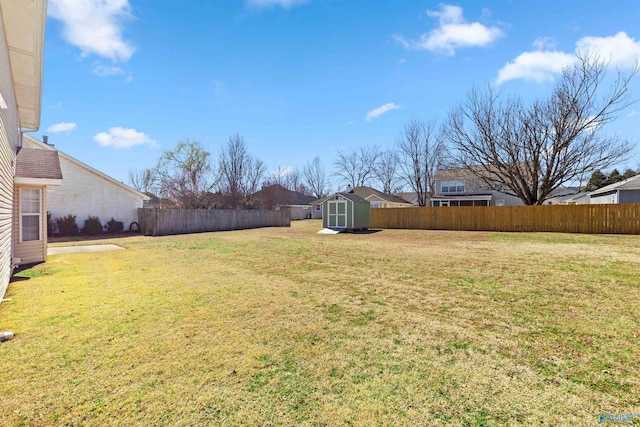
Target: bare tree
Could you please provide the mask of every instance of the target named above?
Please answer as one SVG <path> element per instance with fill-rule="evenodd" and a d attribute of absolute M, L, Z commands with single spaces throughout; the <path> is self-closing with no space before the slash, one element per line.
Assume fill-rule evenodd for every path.
<path fill-rule="evenodd" d="M 518 97 L 505 97 L 488 86 L 485 91 L 471 90 L 464 103 L 449 114 L 446 129 L 446 136 L 455 148 L 457 161 L 474 176 L 481 180 L 490 188 L 518 197 L 527 205 L 541 204 L 551 196 L 552 191 L 566 183 L 583 182 L 596 170 L 606 168 L 624 160 L 633 147 L 629 142 L 604 135 L 601 128 L 614 120 L 619 112 L 628 106 L 628 84 L 637 72 L 637 68 L 626 74 L 619 73 L 608 88 L 603 88 L 608 64 L 586 53 L 578 56 L 574 64 L 563 71 L 550 96 L 527 105 Z"/>
<path fill-rule="evenodd" d="M 388 194 L 393 194 L 400 191 L 402 187 L 398 182 L 399 178 L 398 173 L 400 166 L 399 164 L 400 158 L 397 151 L 393 149 L 390 149 L 381 153 L 375 166 L 374 173 L 376 178 L 382 186 L 382 191 Z"/>
<path fill-rule="evenodd" d="M 289 172 L 291 168 L 286 166 L 280 166 L 266 175 L 264 182 L 264 185 L 280 185 L 283 187 L 287 188 L 287 180 Z"/>
<path fill-rule="evenodd" d="M 128 172 L 128 182 L 134 189 L 140 192 L 156 195 L 158 191 L 158 181 L 156 172 L 154 168 L 146 168 L 141 170 L 135 169 L 130 169 Z"/>
<path fill-rule="evenodd" d="M 297 168 L 292 168 L 286 176 L 286 183 L 285 187 L 293 191 L 297 191 L 306 194 L 309 192 L 303 183 L 303 176 L 301 171 Z"/>
<path fill-rule="evenodd" d="M 159 187 L 161 195 L 170 199 L 180 207 L 185 208 L 210 208 L 208 193 L 213 189 L 217 182 L 217 176 L 210 160 L 210 153 L 197 141 L 186 140 L 179 143 L 175 149 L 163 152 L 154 171 Z"/>
<path fill-rule="evenodd" d="M 263 183 L 263 186 L 268 186 L 276 184 L 281 186 L 289 190 L 298 192 L 309 195 L 309 191 L 303 182 L 303 175 L 300 169 L 287 166 L 280 166 L 268 174 Z"/>
<path fill-rule="evenodd" d="M 248 153 L 244 138 L 240 134 L 235 134 L 230 137 L 226 146 L 222 150 L 219 158 L 220 182 L 221 191 L 225 196 L 229 207 L 238 207 L 242 200 L 259 189 L 260 182 L 265 174 L 266 168 L 263 162 L 255 157 Z"/>
<path fill-rule="evenodd" d="M 337 158 L 334 163 L 335 168 L 337 175 L 341 177 L 349 185 L 353 187 L 365 186 L 373 177 L 374 171 L 377 161 L 381 154 L 377 147 L 373 146 L 371 147 L 363 147 L 348 153 L 341 150 L 337 150 Z"/>
<path fill-rule="evenodd" d="M 305 178 L 306 186 L 312 195 L 318 198 L 321 198 L 326 196 L 328 192 L 328 187 L 329 185 L 325 170 L 319 157 L 317 155 L 314 159 L 306 164 L 303 169 L 303 174 Z"/>
<path fill-rule="evenodd" d="M 418 206 L 426 206 L 435 191 L 435 172 L 444 165 L 447 153 L 442 130 L 435 122 L 426 122 L 418 120 L 413 120 L 406 123 L 399 136 L 396 140 L 396 144 L 399 150 L 400 162 L 400 168 L 404 179 L 413 191 L 417 193 Z"/>

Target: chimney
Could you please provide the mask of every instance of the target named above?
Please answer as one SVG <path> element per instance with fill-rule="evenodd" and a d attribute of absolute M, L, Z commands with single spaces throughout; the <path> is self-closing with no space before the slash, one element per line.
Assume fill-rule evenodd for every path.
<path fill-rule="evenodd" d="M 354 192 L 353 191 L 352 188 L 350 184 L 348 184 L 345 192 L 350 193 Z"/>
<path fill-rule="evenodd" d="M 48 137 L 49 138 L 47 135 L 43 135 L 43 137 L 42 138 L 44 143 L 52 147 L 55 147 L 54 144 L 50 144 L 48 141 Z"/>

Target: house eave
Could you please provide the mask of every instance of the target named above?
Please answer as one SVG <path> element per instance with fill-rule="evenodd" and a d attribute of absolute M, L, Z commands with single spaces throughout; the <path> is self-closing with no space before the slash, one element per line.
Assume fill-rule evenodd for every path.
<path fill-rule="evenodd" d="M 18 185 L 41 186 L 47 186 L 45 187 L 54 186 L 58 186 L 62 185 L 62 179 L 39 178 L 19 177 L 15 177 L 14 184 Z"/>
<path fill-rule="evenodd" d="M 453 194 L 449 195 L 440 195 L 432 197 L 431 200 L 435 201 L 442 200 L 458 199 L 473 200 L 491 200 L 492 196 L 491 194 L 481 195 L 478 194 L 474 195 Z"/>
<path fill-rule="evenodd" d="M 46 0 L 0 0 L 0 4 L 8 49 L 11 74 L 15 91 L 19 122 L 20 127 L 24 130 L 34 131 L 38 129 L 40 124 L 43 65 L 43 53 L 46 13 Z"/>

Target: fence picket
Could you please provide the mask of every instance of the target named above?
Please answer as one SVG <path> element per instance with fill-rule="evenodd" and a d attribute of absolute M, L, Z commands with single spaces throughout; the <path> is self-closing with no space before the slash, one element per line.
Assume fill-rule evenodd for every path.
<path fill-rule="evenodd" d="M 419 229 L 524 232 L 554 232 L 600 234 L 640 234 L 640 202 L 631 204 L 527 206 L 477 207 L 447 207 L 381 208 L 371 209 L 371 228 L 392 229 Z"/>
<path fill-rule="evenodd" d="M 291 220 L 290 211 L 287 209 L 267 211 L 257 210 L 216 210 L 194 209 L 170 209 L 140 208 L 138 212 L 138 220 L 142 234 L 152 236 L 183 234 L 214 231 L 220 231 L 268 227 L 289 227 Z"/>

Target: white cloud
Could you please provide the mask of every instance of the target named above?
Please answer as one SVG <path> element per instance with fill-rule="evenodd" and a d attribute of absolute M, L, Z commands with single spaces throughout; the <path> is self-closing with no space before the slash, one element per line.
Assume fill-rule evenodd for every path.
<path fill-rule="evenodd" d="M 612 67 L 633 67 L 640 59 L 640 42 L 631 38 L 624 32 L 619 32 L 615 36 L 607 37 L 583 37 L 577 41 L 574 53 L 567 53 L 555 50 L 543 50 L 544 48 L 548 49 L 548 44 L 536 40 L 533 46 L 540 49 L 529 52 L 524 52 L 507 64 L 498 72 L 497 83 L 499 84 L 509 80 L 520 79 L 540 82 L 552 80 L 557 75 L 561 73 L 562 69 L 572 64 L 576 59 L 576 53 L 595 55 L 600 59 L 607 62 Z"/>
<path fill-rule="evenodd" d="M 111 76 L 122 75 L 126 73 L 121 67 L 113 65 L 105 65 L 99 62 L 94 62 L 92 65 L 92 72 L 100 77 L 106 77 Z"/>
<path fill-rule="evenodd" d="M 553 80 L 554 76 L 561 72 L 563 68 L 567 67 L 575 61 L 575 55 L 557 51 L 535 51 L 521 53 L 515 60 L 505 65 L 498 73 L 497 83 L 500 84 L 506 81 L 520 78 L 526 80 L 541 82 Z"/>
<path fill-rule="evenodd" d="M 45 130 L 48 132 L 53 133 L 57 133 L 68 132 L 76 129 L 78 124 L 71 122 L 72 123 L 62 122 L 50 126 Z"/>
<path fill-rule="evenodd" d="M 258 8 L 266 8 L 281 7 L 285 9 L 290 9 L 290 8 L 308 3 L 311 0 L 247 0 L 247 5 L 251 7 Z"/>
<path fill-rule="evenodd" d="M 108 132 L 101 132 L 95 135 L 93 139 L 102 146 L 123 149 L 130 148 L 137 145 L 148 145 L 152 147 L 156 146 L 156 142 L 143 132 L 139 132 L 134 129 L 128 129 L 120 127 L 113 127 L 115 128 L 110 128 Z"/>
<path fill-rule="evenodd" d="M 576 52 L 587 52 L 597 54 L 603 61 L 608 61 L 610 66 L 626 68 L 627 67 L 633 67 L 636 63 L 640 61 L 640 41 L 637 41 L 630 37 L 624 32 L 619 32 L 615 35 L 610 37 L 582 37 L 576 44 Z"/>
<path fill-rule="evenodd" d="M 48 4 L 48 16 L 63 22 L 63 37 L 69 43 L 79 48 L 84 56 L 93 54 L 116 61 L 128 61 L 133 54 L 135 49 L 130 42 L 124 40 L 122 36 L 122 27 L 125 20 L 133 18 L 128 0 L 50 0 Z"/>
<path fill-rule="evenodd" d="M 533 43 L 534 48 L 537 50 L 553 50 L 556 48 L 557 44 L 556 40 L 554 38 L 550 37 L 538 37 Z"/>
<path fill-rule="evenodd" d="M 495 27 L 488 27 L 478 22 L 468 23 L 464 20 L 462 7 L 457 6 L 441 4 L 439 11 L 435 11 L 427 10 L 427 15 L 431 17 L 439 19 L 439 27 L 426 34 L 422 34 L 418 40 L 412 41 L 398 35 L 393 36 L 394 40 L 407 49 L 428 50 L 434 52 L 439 52 L 450 56 L 454 55 L 457 49 L 468 47 L 485 46 L 491 43 L 503 35 L 502 29 Z"/>
<path fill-rule="evenodd" d="M 365 118 L 365 121 L 370 121 L 375 118 L 376 118 L 389 111 L 402 108 L 394 103 L 388 103 L 383 105 L 368 112 Z"/>

